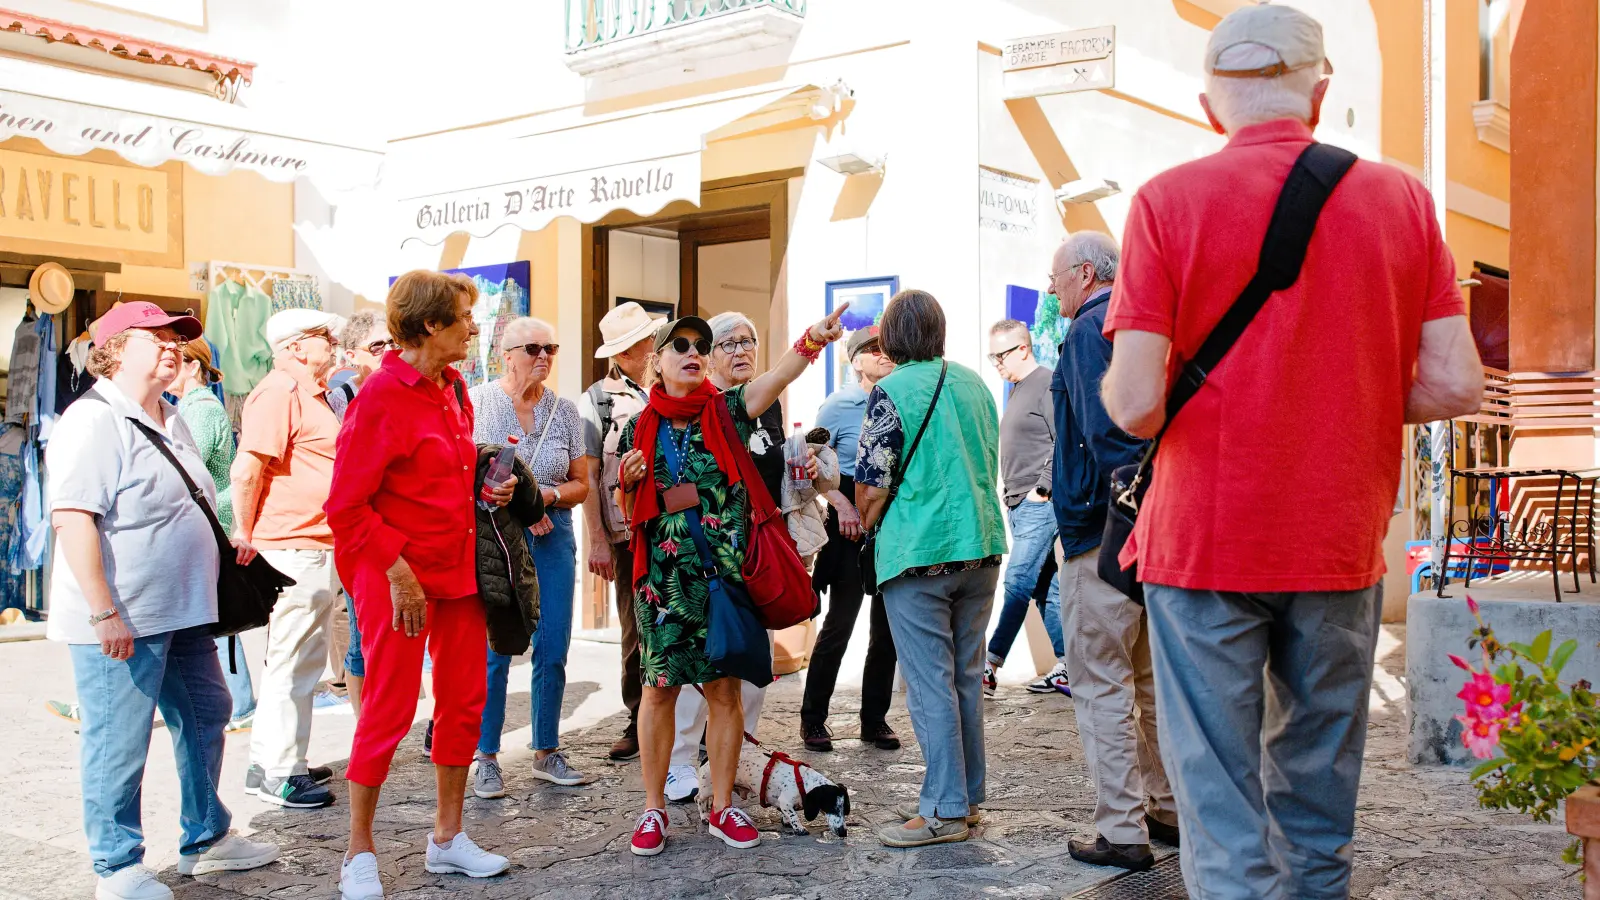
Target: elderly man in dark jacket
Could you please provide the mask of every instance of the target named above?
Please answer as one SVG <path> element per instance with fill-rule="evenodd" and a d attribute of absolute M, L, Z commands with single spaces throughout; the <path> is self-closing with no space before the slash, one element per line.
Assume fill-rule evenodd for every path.
<path fill-rule="evenodd" d="M 546 513 L 537 482 L 519 457 L 513 466 L 517 484 L 512 500 L 504 506 L 490 510 L 476 509 L 476 572 L 480 596 L 486 608 L 489 647 L 498 653 L 515 657 L 527 651 L 539 620 L 539 589 L 534 562 L 527 544 L 521 537 L 522 531 L 540 521 Z M 492 444 L 479 444 L 474 491 L 481 491 L 488 468 L 502 447 Z"/>

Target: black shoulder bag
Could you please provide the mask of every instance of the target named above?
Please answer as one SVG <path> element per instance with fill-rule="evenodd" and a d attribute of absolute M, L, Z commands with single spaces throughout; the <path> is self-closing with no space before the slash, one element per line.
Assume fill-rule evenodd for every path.
<path fill-rule="evenodd" d="M 1096 568 L 1100 578 L 1142 606 L 1144 590 L 1137 576 L 1137 565 L 1123 569 L 1117 559 L 1128 540 L 1151 479 L 1151 471 L 1159 443 L 1177 414 L 1205 383 L 1209 375 L 1238 340 L 1271 295 L 1296 283 L 1319 217 L 1328 197 L 1357 159 L 1351 152 L 1328 144 L 1312 143 L 1300 154 L 1281 191 L 1262 246 L 1256 273 L 1191 359 L 1181 367 L 1165 405 L 1165 423 L 1137 463 L 1116 468 L 1111 477 L 1111 499 Z"/>
<path fill-rule="evenodd" d="M 231 636 L 266 625 L 282 590 L 294 585 L 295 581 L 277 570 L 259 554 L 246 567 L 238 564 L 234 549 L 204 494 L 158 433 L 144 423 L 130 417 L 131 421 L 179 473 L 191 497 L 202 510 L 211 526 L 218 547 L 219 565 L 217 592 L 218 621 L 211 626 L 212 635 Z M 90 390 L 83 396 L 105 404 L 106 400 Z"/>
<path fill-rule="evenodd" d="M 906 453 L 898 472 L 892 478 L 888 496 L 880 513 L 877 523 L 871 532 L 864 536 L 859 553 L 859 566 L 863 590 L 865 594 L 876 595 L 879 591 L 875 554 L 878 534 L 887 515 L 889 508 L 898 492 L 904 474 L 908 472 L 913 456 L 928 425 L 932 413 L 941 393 L 948 368 L 947 362 L 941 361 L 941 372 L 922 423 Z"/>

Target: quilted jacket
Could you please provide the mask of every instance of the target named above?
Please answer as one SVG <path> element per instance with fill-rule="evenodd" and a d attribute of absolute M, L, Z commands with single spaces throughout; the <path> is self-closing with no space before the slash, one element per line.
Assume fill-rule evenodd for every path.
<path fill-rule="evenodd" d="M 534 562 L 523 532 L 544 517 L 545 509 L 537 483 L 523 461 L 517 458 L 513 469 L 518 483 L 511 501 L 505 506 L 491 511 L 476 507 L 476 576 L 480 597 L 486 608 L 489 647 L 498 653 L 514 656 L 527 652 L 539 620 L 539 590 Z M 474 491 L 481 492 L 489 465 L 502 448 L 496 444 L 479 444 Z"/>

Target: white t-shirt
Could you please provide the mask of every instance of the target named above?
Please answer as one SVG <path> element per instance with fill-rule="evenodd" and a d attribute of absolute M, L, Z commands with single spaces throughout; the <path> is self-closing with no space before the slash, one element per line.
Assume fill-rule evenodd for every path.
<path fill-rule="evenodd" d="M 215 489 L 193 437 L 173 405 L 161 401 L 164 429 L 109 380 L 99 378 L 89 392 L 107 401 L 102 403 L 87 394 L 71 404 L 59 419 L 45 452 L 50 510 L 82 510 L 95 515 L 101 539 L 101 554 L 112 600 L 134 637 L 147 637 L 217 621 L 218 548 L 208 521 L 169 462 L 130 420 L 131 416 L 165 434 L 168 445 L 215 508 Z M 88 620 L 89 606 L 58 540 L 55 545 L 47 638 L 70 643 L 99 643 Z"/>

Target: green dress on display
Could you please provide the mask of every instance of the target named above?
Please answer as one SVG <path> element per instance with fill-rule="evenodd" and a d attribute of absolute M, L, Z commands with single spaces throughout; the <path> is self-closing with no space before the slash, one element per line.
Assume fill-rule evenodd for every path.
<path fill-rule="evenodd" d="M 645 548 L 649 554 L 648 572 L 634 589 L 635 614 L 640 638 L 643 683 L 659 687 L 701 684 L 723 677 L 706 656 L 709 590 L 684 512 L 663 513 L 645 525 Z M 702 529 L 725 580 L 739 584 L 748 534 L 748 494 L 743 484 L 730 485 L 711 452 L 705 447 L 697 420 L 691 420 L 689 449 L 682 478 L 698 486 Z M 743 385 L 722 394 L 743 446 L 759 425 L 746 414 Z M 662 448 L 664 441 L 682 438 L 683 431 L 663 423 L 653 463 L 656 484 L 664 488 L 673 485 Z M 637 416 L 624 427 L 618 452 L 623 455 L 633 448 Z"/>

